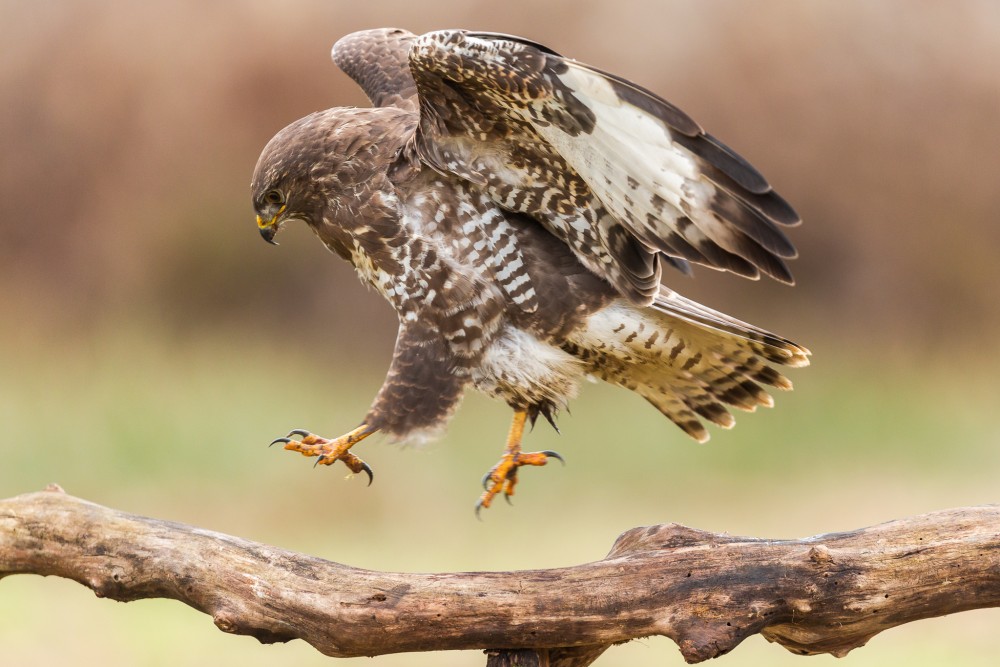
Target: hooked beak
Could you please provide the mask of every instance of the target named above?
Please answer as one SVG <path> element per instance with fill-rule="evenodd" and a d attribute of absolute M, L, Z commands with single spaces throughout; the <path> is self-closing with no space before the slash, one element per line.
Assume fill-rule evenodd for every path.
<path fill-rule="evenodd" d="M 273 240 L 278 228 L 278 219 L 279 215 L 276 214 L 270 221 L 264 221 L 259 214 L 256 219 L 260 235 L 268 244 L 277 245 L 279 244 Z"/>

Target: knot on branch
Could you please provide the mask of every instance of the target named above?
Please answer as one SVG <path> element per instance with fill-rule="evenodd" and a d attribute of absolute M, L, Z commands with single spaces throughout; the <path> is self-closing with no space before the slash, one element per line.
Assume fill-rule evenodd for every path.
<path fill-rule="evenodd" d="M 218 611 L 213 616 L 213 622 L 221 631 L 232 634 L 237 633 L 240 628 L 238 620 L 225 611 Z"/>
<path fill-rule="evenodd" d="M 825 545 L 820 544 L 811 547 L 808 553 L 808 557 L 811 562 L 818 566 L 823 566 L 833 564 L 834 559 L 830 549 Z"/>
<path fill-rule="evenodd" d="M 614 558 L 636 553 L 725 544 L 741 539 L 692 528 L 674 522 L 650 526 L 637 527 L 624 532 L 616 540 L 607 557 Z"/>
<path fill-rule="evenodd" d="M 212 615 L 214 624 L 222 631 L 231 634 L 250 636 L 256 639 L 263 644 L 284 643 L 299 637 L 294 632 L 278 627 L 281 623 L 275 623 L 275 627 L 261 627 L 257 624 L 251 623 L 247 613 L 238 609 L 228 607 L 215 611 Z"/>
<path fill-rule="evenodd" d="M 129 588 L 128 578 L 125 568 L 118 565 L 112 565 L 109 572 L 96 574 L 88 578 L 85 583 L 95 594 L 99 598 L 107 598 L 119 600 L 124 600 L 126 592 Z"/>

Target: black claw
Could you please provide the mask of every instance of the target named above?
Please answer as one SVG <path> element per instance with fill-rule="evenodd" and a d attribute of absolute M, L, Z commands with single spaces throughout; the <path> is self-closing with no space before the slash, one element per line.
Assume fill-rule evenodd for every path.
<path fill-rule="evenodd" d="M 371 486 L 374 476 L 372 468 L 366 463 L 362 461 L 361 463 L 362 471 L 366 473 L 369 477 L 369 481 L 367 486 Z"/>
<path fill-rule="evenodd" d="M 488 484 L 491 480 L 491 476 L 494 470 L 489 470 L 483 477 L 481 481 L 481 485 L 483 486 L 484 490 L 488 490 L 489 486 Z"/>
<path fill-rule="evenodd" d="M 508 505 L 513 506 L 513 504 L 511 500 L 511 496 L 508 494 L 504 494 L 504 497 Z"/>
<path fill-rule="evenodd" d="M 315 462 L 314 463 L 314 468 L 318 466 L 321 461 L 323 460 L 323 456 L 318 456 Z"/>
<path fill-rule="evenodd" d="M 545 450 L 540 452 L 548 457 L 554 458 L 560 461 L 565 466 L 565 461 L 561 455 L 554 451 L 549 450 Z"/>
<path fill-rule="evenodd" d="M 294 429 L 288 433 L 286 437 L 290 437 L 295 436 L 305 437 L 312 434 L 308 431 L 303 429 Z"/>
<path fill-rule="evenodd" d="M 482 521 L 482 518 L 480 512 L 483 506 L 482 502 L 481 500 L 476 503 L 475 509 L 475 513 L 477 520 Z"/>
<path fill-rule="evenodd" d="M 548 408 L 541 413 L 556 432 L 557 434 L 561 434 L 561 432 L 556 424 L 553 412 Z"/>
<path fill-rule="evenodd" d="M 291 441 L 290 439 L 286 437 L 281 437 L 283 438 L 278 438 L 274 440 L 268 445 L 269 447 L 275 445 L 273 444 L 282 443 L 287 443 Z"/>

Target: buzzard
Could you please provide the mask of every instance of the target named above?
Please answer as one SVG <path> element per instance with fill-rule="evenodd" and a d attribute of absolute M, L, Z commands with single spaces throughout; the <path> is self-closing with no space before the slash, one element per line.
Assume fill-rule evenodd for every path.
<path fill-rule="evenodd" d="M 383 295 L 399 315 L 399 332 L 387 377 L 360 426 L 332 440 L 298 429 L 275 441 L 327 465 L 341 460 L 354 473 L 373 472 L 350 448 L 376 431 L 407 439 L 433 434 L 449 420 L 468 386 L 506 402 L 515 412 L 502 459 L 485 475 L 477 512 L 501 494 L 512 496 L 521 465 L 542 466 L 557 453 L 521 451 L 523 429 L 540 415 L 552 423 L 586 377 L 596 378 L 637 392 L 696 441 L 709 439 L 702 419 L 728 429 L 735 423 L 726 405 L 749 411 L 774 403 L 761 384 L 787 391 L 792 383 L 766 362 L 787 366 L 806 366 L 809 351 L 793 342 L 693 302 L 660 284 L 664 266 L 690 273 L 692 263 L 756 279 L 763 273 L 785 283 L 793 282 L 785 261 L 797 253 L 781 228 L 801 222 L 797 214 L 756 169 L 675 106 L 630 81 L 564 57 L 543 46 L 518 37 L 461 30 L 436 31 L 420 36 L 396 28 L 356 32 L 335 43 L 332 60 L 364 89 L 374 108 L 336 108 L 311 114 L 282 129 L 264 148 L 251 182 L 259 232 L 268 243 L 287 221 L 303 221 L 329 249 L 353 264 L 362 280 Z"/>

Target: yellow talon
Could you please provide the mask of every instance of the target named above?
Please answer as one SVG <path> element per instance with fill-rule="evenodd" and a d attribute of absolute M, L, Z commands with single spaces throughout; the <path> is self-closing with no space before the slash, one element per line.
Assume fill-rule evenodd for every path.
<path fill-rule="evenodd" d="M 480 508 L 488 508 L 496 496 L 502 492 L 508 501 L 513 496 L 517 482 L 517 470 L 524 465 L 541 466 L 545 465 L 550 457 L 562 460 L 557 453 L 549 451 L 525 453 L 521 452 L 521 442 L 528 414 L 526 410 L 515 410 L 504 454 L 499 462 L 483 478 L 484 491 L 476 507 L 477 516 Z"/>
<path fill-rule="evenodd" d="M 308 457 L 318 457 L 315 464 L 330 465 L 337 461 L 341 461 L 355 474 L 362 472 L 368 473 L 370 485 L 373 479 L 372 469 L 361 459 L 348 450 L 356 444 L 377 431 L 379 429 L 363 424 L 354 430 L 333 440 L 329 440 L 300 429 L 293 430 L 285 437 L 274 440 L 271 444 L 284 443 L 284 449 L 291 451 L 297 451 Z M 299 436 L 299 440 L 291 439 L 292 436 Z"/>

